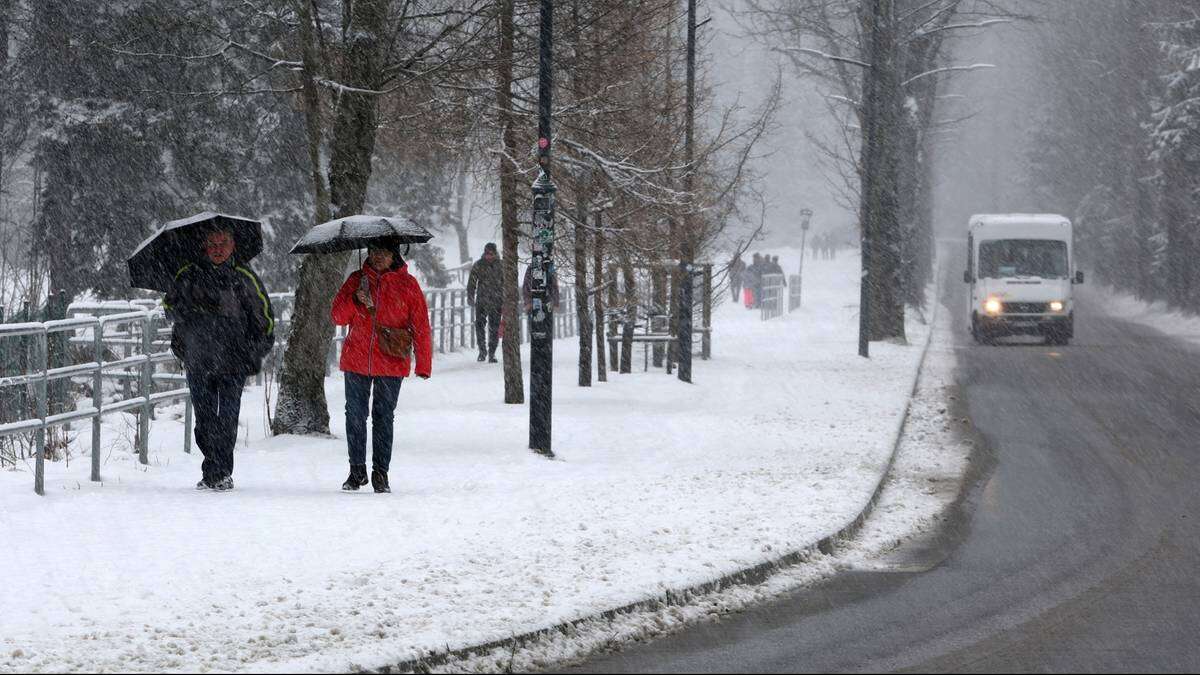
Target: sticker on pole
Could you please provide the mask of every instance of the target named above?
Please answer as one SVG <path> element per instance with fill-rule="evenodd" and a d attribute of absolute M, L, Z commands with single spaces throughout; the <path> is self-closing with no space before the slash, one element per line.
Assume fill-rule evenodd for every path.
<path fill-rule="evenodd" d="M 548 227 L 543 227 L 538 229 L 536 236 L 537 241 L 544 246 L 546 246 L 552 243 L 554 236 L 553 230 Z"/>
<path fill-rule="evenodd" d="M 550 140 L 544 137 L 538 138 L 538 147 L 543 150 L 547 149 L 550 145 Z"/>

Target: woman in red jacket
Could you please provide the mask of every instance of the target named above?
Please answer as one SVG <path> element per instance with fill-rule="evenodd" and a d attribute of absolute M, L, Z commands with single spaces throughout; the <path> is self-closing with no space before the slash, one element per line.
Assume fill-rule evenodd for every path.
<path fill-rule="evenodd" d="M 369 248 L 368 258 L 362 269 L 351 274 L 335 297 L 331 314 L 335 325 L 350 325 L 350 331 L 343 344 L 339 367 L 345 373 L 346 421 L 350 474 L 341 488 L 355 491 L 367 483 L 366 460 L 366 423 L 369 399 L 373 398 L 370 408 L 372 423 L 372 469 L 370 481 L 376 493 L 390 492 L 388 473 L 392 450 L 395 409 L 402 381 L 412 372 L 414 356 L 416 375 L 424 380 L 430 378 L 432 362 L 432 340 L 426 301 L 418 282 L 408 271 L 395 246 L 381 244 Z M 380 331 L 385 328 L 410 331 L 412 348 L 407 355 L 399 356 L 385 352 Z"/>

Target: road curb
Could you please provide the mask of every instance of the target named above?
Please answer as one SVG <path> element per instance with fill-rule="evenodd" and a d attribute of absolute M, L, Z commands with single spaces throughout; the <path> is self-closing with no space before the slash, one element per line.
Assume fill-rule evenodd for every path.
<path fill-rule="evenodd" d="M 431 672 L 434 668 L 453 661 L 496 651 L 511 652 L 542 639 L 557 635 L 571 635 L 576 627 L 589 623 L 609 621 L 627 614 L 689 604 L 696 598 L 736 586 L 761 584 L 779 569 L 803 563 L 818 554 L 831 554 L 838 543 L 852 538 L 858 533 L 877 505 L 885 484 L 893 469 L 935 330 L 940 310 L 940 267 L 934 271 L 933 309 L 928 323 L 929 327 L 913 376 L 908 397 L 896 427 L 888 460 L 870 497 L 857 515 L 839 530 L 809 545 L 756 565 L 726 574 L 712 580 L 681 589 L 670 589 L 659 595 L 551 626 L 471 646 L 432 653 L 378 669 L 382 673 Z"/>

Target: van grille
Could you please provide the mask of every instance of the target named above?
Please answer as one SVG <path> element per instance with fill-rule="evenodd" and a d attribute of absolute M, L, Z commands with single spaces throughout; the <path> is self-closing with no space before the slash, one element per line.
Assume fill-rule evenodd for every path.
<path fill-rule="evenodd" d="M 1048 311 L 1047 303 L 1041 302 L 1015 302 L 1011 303 L 1004 303 L 1003 313 L 1020 314 L 1042 314 Z"/>

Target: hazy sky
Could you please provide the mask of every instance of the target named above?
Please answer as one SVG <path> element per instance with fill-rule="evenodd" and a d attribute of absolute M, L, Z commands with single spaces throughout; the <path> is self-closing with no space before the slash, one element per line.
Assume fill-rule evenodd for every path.
<path fill-rule="evenodd" d="M 708 51 L 711 81 L 717 108 L 722 109 L 739 102 L 750 111 L 759 107 L 768 94 L 781 68 L 784 77 L 783 102 L 776 120 L 776 128 L 764 139 L 760 153 L 770 153 L 756 163 L 756 168 L 763 177 L 763 188 L 768 200 L 766 245 L 778 245 L 789 241 L 800 233 L 796 213 L 804 206 L 813 210 L 812 231 L 848 226 L 854 222 L 854 216 L 836 204 L 830 187 L 813 157 L 813 150 L 805 137 L 805 130 L 829 129 L 832 122 L 821 99 L 811 85 L 797 80 L 791 68 L 778 54 L 746 35 L 731 13 L 744 8 L 739 0 L 730 0 L 720 3 L 700 1 L 700 17 L 711 15 L 713 21 L 700 29 L 709 33 Z"/>

